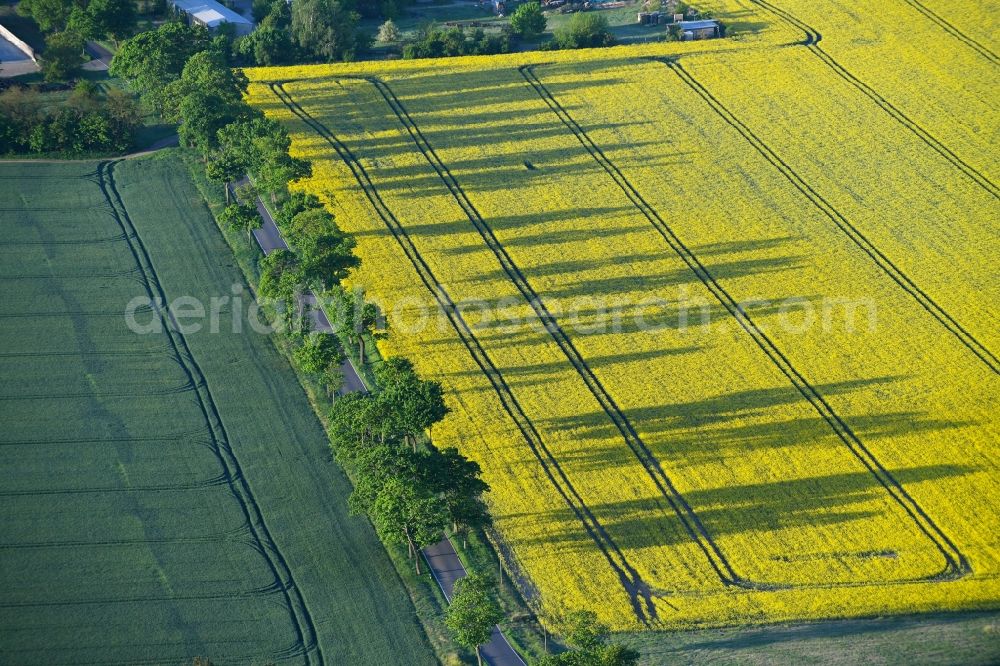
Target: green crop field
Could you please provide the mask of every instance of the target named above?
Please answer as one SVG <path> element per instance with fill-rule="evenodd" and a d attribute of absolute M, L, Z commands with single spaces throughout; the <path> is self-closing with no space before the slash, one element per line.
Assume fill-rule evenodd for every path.
<path fill-rule="evenodd" d="M 177 156 L 112 163 L 0 164 L 0 487 L 0 664 L 181 663 L 200 655 L 219 663 L 429 663 L 434 661 L 403 586 L 369 524 L 347 514 L 348 482 L 330 462 L 325 435 L 292 371 L 267 336 L 232 326 L 233 311 L 244 312 L 250 297 L 230 253 Z M 135 297 L 192 298 L 204 303 L 239 292 L 244 302 L 221 305 L 219 332 L 163 330 L 139 335 L 126 324 L 126 305 Z M 147 306 L 136 311 L 135 321 L 148 325 L 157 315 Z"/>

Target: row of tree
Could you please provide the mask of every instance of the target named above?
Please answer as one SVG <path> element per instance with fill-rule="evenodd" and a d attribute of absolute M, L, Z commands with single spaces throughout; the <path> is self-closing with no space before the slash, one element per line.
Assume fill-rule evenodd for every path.
<path fill-rule="evenodd" d="M 354 470 L 355 486 L 349 500 L 352 512 L 367 515 L 384 541 L 406 545 L 418 575 L 420 571 L 419 550 L 442 539 L 447 529 L 463 534 L 486 525 L 489 518 L 482 496 L 488 489 L 478 464 L 464 457 L 454 448 L 437 449 L 429 441 L 430 428 L 447 414 L 440 383 L 419 379 L 408 360 L 390 357 L 374 370 L 380 389 L 374 394 L 348 394 L 335 403 L 330 414 L 332 441 L 337 459 Z"/>
<path fill-rule="evenodd" d="M 252 9 L 257 26 L 252 33 L 237 40 L 234 45 L 234 51 L 242 61 L 264 66 L 302 62 L 327 62 L 353 59 L 357 53 L 368 46 L 370 39 L 357 27 L 361 16 L 352 3 L 341 0 L 298 0 L 290 4 L 285 0 L 255 0 Z"/>
<path fill-rule="evenodd" d="M 137 9 L 135 0 L 21 0 L 17 8 L 18 13 L 32 18 L 43 32 L 52 34 L 69 30 L 89 39 L 102 39 L 106 37 L 116 41 L 126 38 L 134 30 L 137 19 Z"/>
<path fill-rule="evenodd" d="M 562 627 L 568 649 L 555 654 L 548 654 L 532 662 L 536 666 L 635 666 L 640 654 L 620 643 L 610 640 L 608 628 L 597 620 L 596 614 L 590 611 L 576 611 L 571 613 L 559 623 Z M 475 651 L 480 665 L 482 661 L 480 647 L 491 640 L 494 626 L 503 619 L 504 615 L 496 599 L 496 586 L 492 578 L 482 573 L 468 575 L 457 582 L 451 602 L 446 612 L 446 624 L 454 635 L 458 643 Z"/>
<path fill-rule="evenodd" d="M 371 37 L 359 29 L 358 22 L 362 15 L 395 15 L 374 8 L 382 3 L 356 3 L 345 0 L 298 0 L 290 5 L 286 0 L 254 0 L 253 13 L 258 25 L 252 33 L 235 41 L 232 49 L 241 61 L 266 66 L 304 62 L 326 62 L 351 59 L 370 45 Z M 443 27 L 431 23 L 422 27 L 413 41 L 402 46 L 402 56 L 409 59 L 506 53 L 512 51 L 518 40 L 537 40 L 546 29 L 547 20 L 538 2 L 526 2 L 512 14 L 510 24 L 497 32 L 487 32 L 482 29 L 465 30 L 460 27 Z M 614 39 L 603 16 L 596 13 L 577 13 L 556 30 L 553 38 L 543 44 L 541 48 L 558 49 L 584 48 L 611 45 Z M 381 25 L 376 38 L 381 44 L 396 44 L 402 34 L 390 17 Z"/>
<path fill-rule="evenodd" d="M 405 59 L 447 57 L 469 55 L 490 55 L 510 52 L 512 45 L 512 35 L 508 30 L 497 33 L 488 33 L 478 28 L 468 32 L 458 27 L 446 28 L 432 25 L 426 28 L 414 42 L 404 45 L 402 54 Z"/>
<path fill-rule="evenodd" d="M 431 24 L 421 30 L 414 41 L 404 46 L 402 52 L 403 58 L 431 58 L 470 55 L 486 55 L 510 52 L 516 40 L 537 40 L 544 32 L 547 26 L 547 20 L 538 1 L 520 4 L 511 16 L 510 23 L 497 33 L 487 33 L 478 28 L 470 31 L 457 27 L 445 28 Z M 552 39 L 539 45 L 543 49 L 569 49 L 611 46 L 616 42 L 605 17 L 597 12 L 579 12 L 572 15 L 568 21 L 556 29 Z M 378 34 L 378 41 L 385 43 L 392 43 L 399 39 L 399 31 L 390 19 L 382 25 Z"/>

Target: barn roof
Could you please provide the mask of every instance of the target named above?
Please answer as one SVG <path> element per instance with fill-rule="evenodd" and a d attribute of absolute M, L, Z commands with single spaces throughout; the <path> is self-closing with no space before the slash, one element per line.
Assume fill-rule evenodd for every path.
<path fill-rule="evenodd" d="M 252 25 L 251 21 L 214 0 L 171 0 L 173 5 L 179 10 L 190 15 L 208 27 L 213 28 L 224 22 L 239 24 Z"/>
<path fill-rule="evenodd" d="M 681 21 L 676 24 L 685 30 L 694 30 L 712 28 L 716 28 L 720 26 L 716 20 L 707 20 Z"/>

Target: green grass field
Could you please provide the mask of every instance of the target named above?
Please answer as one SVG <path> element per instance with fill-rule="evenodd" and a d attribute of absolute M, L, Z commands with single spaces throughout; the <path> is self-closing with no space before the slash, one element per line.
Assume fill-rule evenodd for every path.
<path fill-rule="evenodd" d="M 892 617 L 858 620 L 838 620 L 805 624 L 747 628 L 711 629 L 680 632 L 651 632 L 621 636 L 622 640 L 641 653 L 642 666 L 690 664 L 715 664 L 721 666 L 763 666 L 775 664 L 824 664 L 832 666 L 863 665 L 911 666 L 924 664 L 966 666 L 997 664 L 1000 657 L 1000 613 L 963 613 Z"/>
<path fill-rule="evenodd" d="M 229 251 L 178 157 L 168 157 L 107 164 L 0 164 L 0 423 L 0 591 L 0 663 L 181 663 L 200 655 L 219 663 L 430 663 L 434 661 L 408 598 L 382 546 L 365 520 L 347 516 L 348 483 L 330 460 L 325 436 L 291 369 L 266 335 L 231 330 L 232 303 L 223 306 L 219 333 L 166 331 L 140 335 L 127 328 L 125 305 L 137 296 L 193 297 L 205 303 L 243 289 L 244 306 L 250 299 Z M 135 317 L 144 324 L 156 316 L 146 308 Z"/>

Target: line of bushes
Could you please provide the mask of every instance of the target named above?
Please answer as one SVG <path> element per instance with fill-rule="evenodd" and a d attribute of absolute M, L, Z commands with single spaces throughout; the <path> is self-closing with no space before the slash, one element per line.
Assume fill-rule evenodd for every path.
<path fill-rule="evenodd" d="M 68 96 L 58 105 L 52 104 L 48 96 L 59 93 L 41 93 L 33 87 L 13 86 L 0 93 L 0 154 L 51 153 L 82 154 L 124 152 L 134 145 L 137 128 L 141 127 L 142 117 L 139 107 L 130 95 L 113 87 L 102 90 L 90 81 L 80 81 Z"/>
<path fill-rule="evenodd" d="M 468 31 L 460 27 L 443 27 L 431 24 L 423 28 L 414 42 L 405 45 L 402 50 L 403 58 L 408 59 L 474 55 L 488 55 L 511 52 L 520 40 L 535 40 L 543 34 L 547 26 L 547 20 L 538 2 L 527 2 L 519 6 L 511 16 L 510 24 L 505 25 L 497 32 L 488 33 L 479 28 Z M 606 18 L 602 14 L 591 12 L 576 13 L 563 25 L 556 28 L 553 38 L 541 44 L 538 48 L 542 50 L 589 48 L 610 46 L 616 43 Z M 391 21 L 387 21 L 379 30 L 380 41 L 386 41 L 398 33 Z"/>

